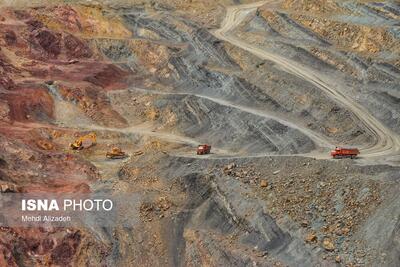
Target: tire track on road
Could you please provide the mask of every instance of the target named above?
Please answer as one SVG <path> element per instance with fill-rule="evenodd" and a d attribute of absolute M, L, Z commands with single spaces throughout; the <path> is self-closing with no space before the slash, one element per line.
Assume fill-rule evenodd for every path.
<path fill-rule="evenodd" d="M 334 101 L 341 104 L 351 111 L 357 119 L 361 121 L 364 125 L 374 136 L 375 141 L 362 149 L 362 157 L 372 157 L 393 156 L 398 155 L 400 148 L 400 137 L 390 129 L 384 125 L 368 112 L 365 108 L 345 94 L 333 87 L 319 77 L 311 70 L 291 60 L 264 50 L 254 45 L 248 43 L 232 34 L 232 31 L 250 14 L 256 11 L 257 8 L 267 3 L 271 3 L 274 1 L 264 1 L 255 3 L 228 7 L 225 19 L 223 21 L 220 29 L 213 31 L 214 36 L 233 45 L 249 52 L 260 58 L 271 61 L 279 65 L 283 70 L 307 81 L 314 85 L 325 93 Z"/>
<path fill-rule="evenodd" d="M 200 94 L 196 94 L 183 92 L 165 92 L 157 90 L 139 88 L 138 87 L 127 89 L 131 91 L 133 90 L 145 93 L 160 95 L 173 95 L 192 96 L 210 101 L 223 106 L 228 107 L 239 110 L 243 112 L 252 114 L 270 120 L 276 121 L 281 124 L 290 128 L 295 129 L 299 131 L 308 137 L 320 148 L 330 148 L 334 145 L 323 136 L 307 128 L 273 115 L 262 110 L 256 109 L 250 107 L 239 105 L 223 99 L 208 96 Z M 118 91 L 114 91 L 110 93 L 114 93 Z"/>

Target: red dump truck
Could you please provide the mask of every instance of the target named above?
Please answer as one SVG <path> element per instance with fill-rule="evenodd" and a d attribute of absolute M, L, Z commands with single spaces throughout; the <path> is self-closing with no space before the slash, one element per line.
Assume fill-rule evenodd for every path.
<path fill-rule="evenodd" d="M 211 148 L 211 146 L 206 144 L 202 144 L 204 145 L 199 145 L 197 149 L 197 155 L 201 155 L 210 154 Z"/>
<path fill-rule="evenodd" d="M 331 156 L 336 159 L 339 158 L 353 158 L 357 157 L 360 153 L 358 149 L 356 148 L 348 148 L 336 147 L 334 151 L 333 149 L 331 152 Z"/>

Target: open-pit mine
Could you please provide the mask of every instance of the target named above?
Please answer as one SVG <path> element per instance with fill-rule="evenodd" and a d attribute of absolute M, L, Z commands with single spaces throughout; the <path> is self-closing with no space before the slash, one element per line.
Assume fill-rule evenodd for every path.
<path fill-rule="evenodd" d="M 390 0 L 157 0 L 0 0 L 0 266 L 122 266 L 306 266 L 400 266 L 400 2 Z M 116 216 L 105 213 L 106 225 L 98 222 L 95 211 L 80 217 L 79 224 L 60 226 L 50 223 L 34 225 L 9 224 L 14 212 L 4 199 L 33 193 L 43 199 L 50 193 L 60 197 L 75 194 L 109 199 Z"/>

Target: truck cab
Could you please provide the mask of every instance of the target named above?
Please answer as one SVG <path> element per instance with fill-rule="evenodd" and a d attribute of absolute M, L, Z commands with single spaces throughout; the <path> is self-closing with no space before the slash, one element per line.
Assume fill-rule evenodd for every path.
<path fill-rule="evenodd" d="M 211 146 L 206 144 L 202 144 L 204 145 L 199 145 L 197 148 L 197 155 L 201 155 L 210 154 L 211 148 Z"/>

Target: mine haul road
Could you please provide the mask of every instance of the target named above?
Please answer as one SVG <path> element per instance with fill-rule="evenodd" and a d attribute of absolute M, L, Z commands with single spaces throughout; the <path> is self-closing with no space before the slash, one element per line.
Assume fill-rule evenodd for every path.
<path fill-rule="evenodd" d="M 379 162 L 393 162 L 392 157 L 398 156 L 400 149 L 400 137 L 370 114 L 366 109 L 349 96 L 344 94 L 346 88 L 338 89 L 312 70 L 294 61 L 272 53 L 262 49 L 235 36 L 234 31 L 248 16 L 256 11 L 258 7 L 268 3 L 273 4 L 277 1 L 264 1 L 248 4 L 231 6 L 227 8 L 226 15 L 219 29 L 212 31 L 213 35 L 217 38 L 249 52 L 262 59 L 276 63 L 283 70 L 311 83 L 318 88 L 330 98 L 352 112 L 357 119 L 373 134 L 374 139 L 370 144 L 360 147 L 363 158 L 370 160 L 379 158 Z M 288 121 L 287 118 L 281 118 L 274 114 L 272 115 L 265 111 L 251 108 L 246 106 L 238 105 L 224 99 L 216 99 L 209 96 L 184 92 L 163 92 L 155 90 L 136 88 L 129 89 L 154 94 L 172 94 L 191 95 L 212 101 L 221 105 L 238 109 L 242 111 L 277 121 L 284 125 L 298 130 L 311 139 L 319 148 L 328 149 L 334 146 L 329 138 L 313 131 L 304 126 L 297 123 Z M 119 132 L 127 134 L 134 133 L 156 137 L 167 141 L 179 143 L 184 143 L 190 146 L 195 146 L 199 142 L 194 139 L 169 133 L 152 131 L 151 128 L 134 126 L 122 129 L 107 127 L 103 127 L 89 123 L 85 123 L 79 126 L 75 121 L 74 125 L 70 125 L 73 129 L 77 127 L 81 129 Z M 268 154 L 260 155 L 262 154 L 236 155 L 223 149 L 219 149 L 214 147 L 213 151 L 217 153 L 214 158 L 230 156 L 243 158 L 268 156 Z M 328 157 L 326 153 L 318 149 L 305 154 L 291 154 L 294 156 L 303 156 L 319 158 L 323 159 Z M 59 110 L 65 111 L 72 108 L 61 107 Z M 69 113 L 62 117 L 71 117 Z"/>
<path fill-rule="evenodd" d="M 258 57 L 275 63 L 280 66 L 283 70 L 309 82 L 318 88 L 334 101 L 342 105 L 354 114 L 354 116 L 362 122 L 365 128 L 369 130 L 374 136 L 374 141 L 364 147 L 361 147 L 363 158 L 375 158 L 379 157 L 383 159 L 398 155 L 400 150 L 400 136 L 384 125 L 373 116 L 362 106 L 349 96 L 344 94 L 345 90 L 340 90 L 331 85 L 325 80 L 312 70 L 294 61 L 264 50 L 237 37 L 233 32 L 235 28 L 239 26 L 248 15 L 255 12 L 257 8 L 268 3 L 273 3 L 277 1 L 263 1 L 250 4 L 237 5 L 228 7 L 223 21 L 220 28 L 212 32 L 214 36 L 233 45 L 249 52 Z M 302 132 L 307 133 L 307 131 Z"/>

